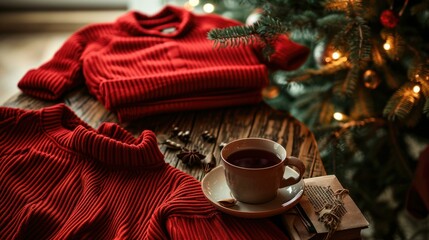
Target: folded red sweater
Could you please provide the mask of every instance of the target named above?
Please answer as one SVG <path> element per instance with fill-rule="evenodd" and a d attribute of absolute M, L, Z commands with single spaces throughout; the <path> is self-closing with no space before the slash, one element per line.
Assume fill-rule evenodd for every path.
<path fill-rule="evenodd" d="M 236 218 L 219 212 L 205 199 L 198 181 L 185 173 L 166 164 L 157 144 L 156 138 L 153 132 L 145 131 L 136 139 L 130 133 L 113 123 L 104 123 L 96 130 L 84 123 L 65 105 L 61 104 L 35 111 L 30 111 L 11 108 L 0 108 L 0 239 L 191 239 L 286 239 L 285 235 L 268 219 L 253 220 Z"/>
<path fill-rule="evenodd" d="M 271 62 L 264 62 L 255 46 L 235 47 L 219 49 L 213 49 L 213 42 L 207 39 L 207 34 L 211 29 L 239 25 L 240 23 L 214 15 L 197 15 L 183 9 L 167 6 L 156 15 L 149 16 L 133 11 L 125 14 L 114 23 L 92 24 L 72 34 L 69 38 L 50 60 L 38 68 L 30 71 L 22 78 L 18 85 L 27 94 L 49 100 L 57 99 L 72 88 L 85 83 L 91 93 L 109 109 L 118 113 L 120 120 L 124 121 L 143 116 L 168 111 L 175 111 L 253 103 L 261 100 L 261 88 L 268 84 L 267 66 L 289 70 L 297 68 L 307 59 L 308 49 L 289 40 L 283 35 L 274 44 L 276 52 L 271 58 Z"/>

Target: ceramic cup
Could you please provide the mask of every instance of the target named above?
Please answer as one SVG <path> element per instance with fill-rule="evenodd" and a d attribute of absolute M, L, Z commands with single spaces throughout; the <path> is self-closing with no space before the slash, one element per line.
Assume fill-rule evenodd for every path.
<path fill-rule="evenodd" d="M 241 202 L 253 204 L 261 204 L 273 200 L 277 195 L 278 188 L 283 188 L 294 184 L 300 181 L 305 171 L 305 167 L 302 161 L 295 157 L 287 156 L 286 149 L 276 142 L 268 139 L 258 138 L 243 138 L 231 142 L 224 146 L 221 152 L 221 157 L 225 172 L 226 181 L 234 198 Z M 295 166 L 299 173 L 299 176 L 295 178 L 291 177 L 287 179 L 283 177 L 286 166 Z"/>

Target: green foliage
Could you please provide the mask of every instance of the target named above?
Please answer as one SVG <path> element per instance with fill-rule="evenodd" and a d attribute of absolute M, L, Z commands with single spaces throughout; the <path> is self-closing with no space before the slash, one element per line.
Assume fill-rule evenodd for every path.
<path fill-rule="evenodd" d="M 214 47 L 235 47 L 239 46 L 243 44 L 255 44 L 256 42 L 261 43 L 262 41 L 264 57 L 265 56 L 269 57 L 274 51 L 270 43 L 270 42 L 274 40 L 278 33 L 282 33 L 286 32 L 285 27 L 276 19 L 270 16 L 261 16 L 261 19 L 252 25 L 248 26 L 234 26 L 223 29 L 214 29 L 208 33 L 208 39 L 214 41 Z"/>
<path fill-rule="evenodd" d="M 357 65 L 352 65 L 345 78 L 344 81 L 339 82 L 339 83 L 335 89 L 334 87 L 334 93 L 342 97 L 350 97 L 354 95 L 356 87 L 359 81 L 361 72 L 359 66 Z"/>
<path fill-rule="evenodd" d="M 231 31 L 226 29 L 213 30 L 215 43 L 225 46 L 236 46 L 250 42 L 261 41 L 269 51 L 270 40 L 280 33 L 285 33 L 293 40 L 309 47 L 312 51 L 308 61 L 302 68 L 295 71 L 272 74 L 272 82 L 282 90 L 282 94 L 275 102 L 275 108 L 286 110 L 310 127 L 315 134 L 318 141 L 320 153 L 328 173 L 334 173 L 350 189 L 360 208 L 369 216 L 374 233 L 372 239 L 404 239 L 409 237 L 402 228 L 398 216 L 403 210 L 405 198 L 415 166 L 404 139 L 410 136 L 417 137 L 429 143 L 427 127 L 429 115 L 429 16 L 429 0 L 403 1 L 355 0 L 305 0 L 301 1 L 285 0 L 250 0 L 242 2 L 263 10 L 262 16 L 258 22 L 244 30 Z M 381 14 L 388 10 L 397 14 L 398 23 L 392 27 L 384 26 L 386 19 L 381 20 Z M 368 84 L 363 74 L 369 69 L 375 72 L 375 77 L 381 80 L 375 84 Z M 391 192 L 396 205 L 389 204 L 379 193 Z M 335 112 L 340 112 L 347 117 L 339 122 L 332 117 Z M 331 58 L 334 50 L 341 52 L 341 57 L 336 60 Z M 390 43 L 390 49 L 385 49 L 385 43 Z M 415 86 L 420 87 L 420 91 L 413 91 Z M 256 30 L 263 25 L 262 30 Z"/>
<path fill-rule="evenodd" d="M 405 46 L 406 48 L 405 42 L 402 37 L 397 31 L 388 29 L 384 29 L 381 33 L 381 38 L 386 42 L 390 44 L 391 48 L 390 50 L 386 51 L 387 55 L 390 59 L 395 60 L 399 59 L 403 55 L 404 51 Z"/>
<path fill-rule="evenodd" d="M 321 33 L 329 38 L 329 36 L 334 36 L 339 33 L 342 27 L 341 24 L 337 24 L 340 22 L 345 22 L 347 17 L 342 14 L 338 13 L 333 13 L 328 15 L 320 17 L 317 21 L 317 25 Z"/>
<path fill-rule="evenodd" d="M 417 100 L 416 95 L 412 93 L 412 87 L 409 83 L 396 91 L 392 96 L 387 103 L 386 107 L 384 108 L 383 115 L 387 117 L 389 120 L 394 121 L 398 119 L 400 120 L 406 118 L 416 104 Z"/>

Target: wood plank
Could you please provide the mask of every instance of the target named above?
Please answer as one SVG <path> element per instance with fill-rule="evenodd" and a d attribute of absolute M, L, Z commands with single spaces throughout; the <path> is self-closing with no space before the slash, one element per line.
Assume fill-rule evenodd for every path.
<path fill-rule="evenodd" d="M 275 110 L 262 103 L 257 105 L 244 106 L 171 113 L 145 117 L 128 123 L 123 123 L 119 125 L 137 137 L 146 129 L 153 131 L 159 139 L 169 138 L 174 141 L 180 143 L 189 150 L 196 149 L 206 156 L 205 163 L 211 162 L 220 165 L 220 144 L 229 142 L 236 139 L 250 137 L 259 137 L 271 139 L 282 144 L 290 155 L 295 156 L 303 160 L 306 167 L 305 177 L 321 176 L 326 174 L 314 137 L 307 127 L 287 113 Z M 84 121 L 96 129 L 104 122 L 119 122 L 115 114 L 107 110 L 102 104 L 89 94 L 86 87 L 73 91 L 65 96 L 63 101 L 43 101 L 23 94 L 19 94 L 10 99 L 4 106 L 28 109 L 38 109 L 63 102 L 68 106 Z M 181 151 L 168 149 L 164 144 L 159 142 L 159 146 L 165 157 L 165 161 L 171 165 L 201 180 L 205 175 L 204 165 L 191 167 L 182 163 L 176 156 Z M 171 136 L 172 130 L 175 125 L 183 131 L 190 131 L 190 143 L 183 143 L 177 138 Z M 208 131 L 217 138 L 213 144 L 203 140 L 201 135 L 204 131 Z"/>
<path fill-rule="evenodd" d="M 24 94 L 17 94 L 4 103 L 2 106 L 8 107 L 25 109 L 32 110 L 40 109 L 41 108 L 51 106 L 59 103 L 63 103 L 63 101 L 42 101 Z"/>
<path fill-rule="evenodd" d="M 190 150 L 194 149 L 198 151 L 206 156 L 202 165 L 200 166 L 190 167 L 183 164 L 179 164 L 178 168 L 185 172 L 186 172 L 193 176 L 198 180 L 202 180 L 206 173 L 205 168 L 209 163 L 217 164 L 216 162 L 217 158 L 213 154 L 213 152 L 216 147 L 217 138 L 217 134 L 218 130 L 222 124 L 223 117 L 224 113 L 224 109 L 213 109 L 209 111 L 197 111 L 195 115 L 194 123 L 193 127 L 191 131 L 191 143 L 187 146 Z M 213 142 L 209 142 L 205 140 L 202 136 L 204 131 L 209 132 L 212 136 L 216 138 Z"/>

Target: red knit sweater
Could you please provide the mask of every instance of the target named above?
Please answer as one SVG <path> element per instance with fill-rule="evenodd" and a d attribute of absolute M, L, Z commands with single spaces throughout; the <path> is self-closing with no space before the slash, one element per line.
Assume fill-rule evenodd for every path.
<path fill-rule="evenodd" d="M 57 99 L 72 88 L 85 83 L 91 93 L 109 109 L 117 113 L 121 122 L 156 113 L 255 103 L 261 100 L 260 89 L 268 83 L 267 68 L 261 60 L 255 46 L 214 49 L 213 42 L 207 39 L 207 32 L 214 28 L 221 28 L 240 24 L 215 15 L 197 15 L 180 8 L 167 6 L 155 16 L 149 16 L 136 12 L 129 12 L 113 23 L 97 24 L 90 25 L 73 34 L 49 61 L 38 68 L 30 71 L 22 78 L 18 85 L 27 94 L 49 100 Z M 292 42 L 283 36 L 275 43 L 276 54 L 272 56 L 269 66 L 288 70 L 297 68 L 304 62 L 308 54 L 308 49 Z"/>
<path fill-rule="evenodd" d="M 146 130 L 136 139 L 129 133 L 114 123 L 103 123 L 98 130 L 93 129 L 82 121 L 66 106 L 61 104 L 36 111 L 31 111 L 9 108 L 0 108 L 0 239 L 187 239 L 286 239 L 285 235 L 271 222 L 266 219 L 253 220 L 236 218 L 219 212 L 206 200 L 201 190 L 200 183 L 192 177 L 166 164 L 158 147 L 154 133 Z"/>

